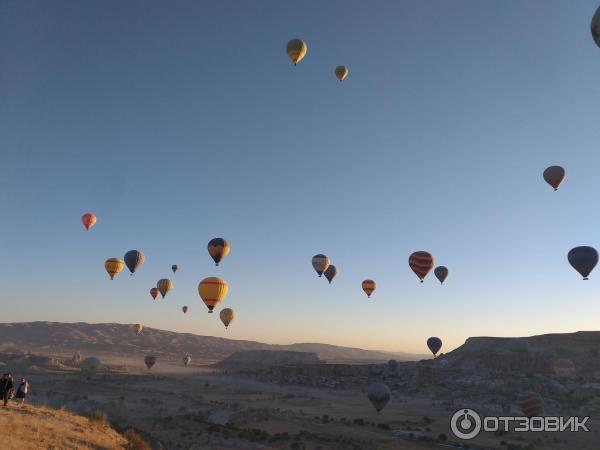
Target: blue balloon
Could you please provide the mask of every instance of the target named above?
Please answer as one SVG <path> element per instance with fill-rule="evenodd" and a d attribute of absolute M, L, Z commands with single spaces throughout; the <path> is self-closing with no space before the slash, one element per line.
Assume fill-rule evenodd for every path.
<path fill-rule="evenodd" d="M 436 337 L 431 337 L 427 339 L 427 345 L 429 349 L 433 354 L 434 356 L 438 353 L 442 346 L 442 342 L 440 338 Z"/>

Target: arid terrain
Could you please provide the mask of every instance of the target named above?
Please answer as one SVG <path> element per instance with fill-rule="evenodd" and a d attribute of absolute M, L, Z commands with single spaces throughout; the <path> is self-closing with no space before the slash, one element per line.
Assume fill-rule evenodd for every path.
<path fill-rule="evenodd" d="M 115 430 L 136 429 L 154 449 L 394 449 L 467 448 L 450 432 L 450 418 L 457 409 L 471 408 L 485 415 L 521 415 L 517 403 L 518 393 L 531 389 L 543 397 L 546 415 L 590 416 L 589 433 L 483 433 L 468 443 L 468 448 L 479 449 L 597 450 L 600 439 L 600 331 L 514 339 L 502 338 L 471 338 L 460 348 L 434 359 L 400 362 L 394 370 L 385 362 L 369 362 L 377 359 L 367 351 L 352 349 L 340 350 L 344 363 L 329 361 L 323 354 L 308 351 L 294 352 L 288 348 L 259 348 L 263 344 L 232 341 L 146 329 L 136 338 L 128 325 L 100 325 L 95 332 L 73 332 L 73 324 L 39 323 L 0 325 L 3 352 L 0 356 L 1 369 L 29 379 L 32 391 L 29 401 L 35 404 L 64 409 L 88 416 L 104 412 Z M 379 416 L 365 395 L 367 386 L 374 381 L 385 382 L 392 389 L 392 399 Z M 102 358 L 103 366 L 91 380 L 84 379 L 70 356 L 73 351 Z M 566 379 L 557 377 L 553 370 L 553 360 L 568 357 L 576 365 L 576 374 Z M 205 355 L 203 348 L 186 343 L 196 340 L 224 341 L 228 349 L 212 347 Z M 150 371 L 142 363 L 145 352 L 156 354 L 159 360 Z M 172 352 L 154 347 L 165 343 L 161 333 L 169 333 Z M 186 368 L 181 361 L 181 355 L 192 354 L 192 361 Z M 352 353 L 368 356 L 365 360 L 347 358 Z M 335 346 L 327 346 L 329 355 L 335 355 Z M 60 341 L 61 329 L 70 337 Z M 131 354 L 125 353 L 127 346 L 135 347 Z M 18 338 L 11 335 L 11 329 L 18 331 Z M 97 326 L 85 324 L 85 328 L 92 330 Z M 115 342 L 113 353 L 108 342 Z"/>

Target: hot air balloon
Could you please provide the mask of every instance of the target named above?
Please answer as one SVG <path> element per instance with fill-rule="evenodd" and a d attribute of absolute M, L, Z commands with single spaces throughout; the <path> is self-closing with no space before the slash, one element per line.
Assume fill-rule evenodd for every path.
<path fill-rule="evenodd" d="M 220 319 L 225 326 L 226 330 L 227 329 L 229 325 L 235 318 L 235 314 L 234 310 L 229 308 L 225 308 L 220 311 Z"/>
<path fill-rule="evenodd" d="M 444 280 L 447 278 L 448 274 L 448 269 L 444 266 L 439 266 L 434 269 L 434 274 L 441 284 L 443 284 Z"/>
<path fill-rule="evenodd" d="M 591 30 L 592 36 L 597 46 L 600 47 L 600 6 L 596 11 L 592 19 L 591 24 Z"/>
<path fill-rule="evenodd" d="M 336 67 L 334 72 L 336 77 L 337 77 L 340 82 L 344 80 L 347 76 L 349 71 L 347 67 L 342 65 Z"/>
<path fill-rule="evenodd" d="M 326 271 L 330 264 L 329 258 L 326 256 L 322 254 L 318 254 L 312 257 L 312 265 L 315 270 L 318 274 L 320 278 L 325 271 Z"/>
<path fill-rule="evenodd" d="M 216 265 L 218 266 L 221 260 L 229 254 L 230 250 L 230 245 L 225 239 L 221 238 L 215 238 L 208 242 L 208 250 L 209 254 L 215 262 Z"/>
<path fill-rule="evenodd" d="M 142 324 L 134 324 L 132 327 L 132 329 L 135 335 L 137 336 L 142 332 L 143 328 L 144 328 Z"/>
<path fill-rule="evenodd" d="M 86 230 L 88 230 L 94 226 L 97 220 L 96 216 L 92 213 L 86 213 L 82 215 L 81 220 L 82 223 Z"/>
<path fill-rule="evenodd" d="M 589 275 L 596 265 L 598 261 L 598 252 L 594 248 L 587 246 L 579 246 L 581 247 L 576 247 L 570 250 L 568 254 L 568 261 L 575 270 L 581 274 L 584 280 L 588 280 Z"/>
<path fill-rule="evenodd" d="M 331 283 L 331 282 L 336 275 L 337 273 L 337 268 L 333 265 L 329 265 L 325 271 L 324 274 L 329 283 L 330 285 Z"/>
<path fill-rule="evenodd" d="M 559 378 L 564 379 L 571 377 L 575 374 L 575 365 L 571 360 L 567 359 L 558 359 L 553 363 L 553 368 L 556 374 Z"/>
<path fill-rule="evenodd" d="M 299 39 L 292 39 L 287 43 L 286 47 L 286 51 L 288 55 L 295 65 L 303 59 L 307 52 L 307 45 L 303 40 Z"/>
<path fill-rule="evenodd" d="M 397 370 L 398 364 L 397 360 L 393 359 L 390 359 L 388 362 L 388 367 L 390 371 L 394 372 Z"/>
<path fill-rule="evenodd" d="M 535 392 L 529 391 L 524 392 L 520 393 L 517 402 L 519 407 L 525 416 L 530 417 L 538 417 L 542 415 L 544 410 L 544 404 L 543 400 L 539 394 Z"/>
<path fill-rule="evenodd" d="M 169 279 L 160 279 L 157 283 L 157 287 L 159 292 L 160 292 L 163 299 L 164 299 L 168 292 L 173 289 L 174 285 L 172 281 Z"/>
<path fill-rule="evenodd" d="M 362 282 L 362 287 L 363 291 L 367 294 L 368 298 L 369 298 L 376 288 L 376 282 L 370 279 L 367 279 Z"/>
<path fill-rule="evenodd" d="M 157 359 L 156 357 L 151 355 L 147 355 L 144 359 L 144 362 L 148 369 L 149 371 L 155 364 Z"/>
<path fill-rule="evenodd" d="M 380 414 L 381 410 L 385 407 L 390 400 L 391 396 L 391 392 L 388 386 L 382 383 L 373 383 L 368 386 L 368 397 L 370 401 L 377 411 L 378 414 Z"/>
<path fill-rule="evenodd" d="M 560 166 L 550 166 L 544 170 L 543 175 L 544 180 L 556 191 L 561 183 L 565 177 L 565 170 Z"/>
<path fill-rule="evenodd" d="M 113 280 L 115 276 L 119 274 L 123 269 L 125 265 L 123 261 L 117 258 L 110 258 L 105 261 L 105 268 L 108 274 L 110 275 L 110 279 Z"/>
<path fill-rule="evenodd" d="M 97 371 L 102 365 L 101 360 L 95 357 L 86 357 L 81 363 L 80 368 L 80 372 L 82 376 L 89 380 L 94 376 Z"/>
<path fill-rule="evenodd" d="M 188 306 L 184 306 L 183 305 L 182 310 L 184 314 L 187 313 L 188 309 Z"/>
<path fill-rule="evenodd" d="M 173 273 L 176 273 L 178 269 L 178 265 L 172 265 L 171 270 L 172 268 Z"/>
<path fill-rule="evenodd" d="M 228 285 L 226 281 L 220 278 L 214 277 L 208 277 L 201 281 L 198 286 L 198 292 L 208 309 L 211 314 L 216 305 L 224 299 L 228 292 Z"/>
<path fill-rule="evenodd" d="M 131 275 L 144 264 L 145 258 L 143 253 L 137 250 L 129 250 L 124 256 L 124 261 L 131 273 Z"/>
<path fill-rule="evenodd" d="M 191 355 L 185 355 L 182 359 L 185 366 L 187 366 L 191 361 Z"/>
<path fill-rule="evenodd" d="M 436 337 L 431 337 L 427 339 L 427 346 L 434 356 L 436 356 L 442 346 L 442 342 L 440 338 Z"/>
<path fill-rule="evenodd" d="M 154 300 L 155 300 L 159 292 L 159 290 L 155 287 L 154 287 L 150 289 L 150 294 Z"/>
<path fill-rule="evenodd" d="M 82 359 L 82 356 L 80 352 L 78 350 L 77 353 L 76 351 L 72 357 L 72 361 L 76 364 L 80 363 Z"/>
<path fill-rule="evenodd" d="M 409 258 L 409 265 L 413 272 L 418 276 L 422 283 L 429 271 L 433 268 L 434 264 L 434 260 L 433 256 L 429 253 L 425 251 L 418 251 L 411 254 Z"/>

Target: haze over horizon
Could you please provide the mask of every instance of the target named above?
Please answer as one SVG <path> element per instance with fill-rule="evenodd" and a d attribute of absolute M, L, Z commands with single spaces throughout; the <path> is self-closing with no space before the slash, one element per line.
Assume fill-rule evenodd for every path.
<path fill-rule="evenodd" d="M 0 271 L 4 280 L 2 322 L 48 321 L 141 323 L 154 328 L 270 343 L 316 342 L 370 349 L 425 353 L 428 336 L 440 336 L 445 353 L 462 344 L 468 336 L 524 336 L 598 329 L 600 272 L 585 282 L 567 263 L 567 251 L 578 245 L 600 246 L 600 213 L 592 204 L 600 192 L 597 111 L 600 100 L 600 58 L 588 27 L 598 1 L 421 2 L 309 1 L 301 8 L 275 1 L 236 3 L 132 1 L 78 2 L 0 1 L 0 150 L 3 172 L 0 182 Z M 238 317 L 227 331 L 197 295 L 198 282 L 209 275 L 226 278 L 231 291 L 220 307 L 234 307 Z M 415 250 L 429 250 L 451 272 L 443 286 L 430 274 L 422 286 L 407 265 L 408 256 Z M 111 282 L 103 268 L 104 261 L 133 249 L 144 251 L 147 263 L 132 277 L 125 271 Z M 325 252 L 340 271 L 331 285 L 313 273 L 311 256 Z M 231 254 L 217 268 L 206 252 L 207 241 L 219 235 L 231 243 Z M 285 55 L 285 43 L 296 36 L 306 40 L 309 54 L 295 68 Z M 543 169 L 555 163 L 566 167 L 567 178 L 556 193 L 542 180 Z M 148 291 L 162 277 L 170 277 L 176 286 L 166 299 L 153 302 Z M 375 278 L 379 287 L 369 300 L 359 287 L 364 278 Z M 90 210 L 99 220 L 91 231 L 84 231 L 79 217 Z M 338 64 L 349 66 L 349 77 L 340 84 L 332 74 Z M 181 267 L 173 276 L 171 263 Z"/>

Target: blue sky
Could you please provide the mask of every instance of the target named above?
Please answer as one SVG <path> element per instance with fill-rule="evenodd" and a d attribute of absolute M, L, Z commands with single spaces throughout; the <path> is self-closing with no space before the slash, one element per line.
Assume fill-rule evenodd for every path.
<path fill-rule="evenodd" d="M 3 281 L 1 321 L 57 320 L 137 322 L 166 329 L 278 343 L 316 341 L 369 348 L 424 352 L 427 336 L 439 335 L 446 351 L 477 335 L 510 336 L 598 329 L 600 272 L 584 283 L 566 261 L 567 250 L 580 244 L 600 247 L 599 166 L 600 53 L 588 30 L 597 1 L 380 1 L 238 2 L 158 1 L 27 1 L 0 1 L 0 275 Z M 206 276 L 221 276 L 229 282 L 231 292 L 222 305 L 235 308 L 239 319 L 226 331 L 197 295 L 197 283 Z M 429 250 L 451 273 L 443 287 L 430 275 L 422 286 L 406 264 L 414 250 Z M 147 263 L 133 278 L 124 273 L 111 283 L 103 269 L 105 258 L 120 257 L 130 248 L 144 251 Z M 312 271 L 311 256 L 321 252 L 329 255 L 340 271 L 331 287 Z M 172 277 L 176 289 L 163 301 L 153 303 L 147 291 L 177 263 L 182 269 Z M 232 252 L 218 269 L 205 251 L 208 240 L 218 235 L 230 240 Z M 568 176 L 558 193 L 542 182 L 542 170 L 553 163 L 565 166 Z M 295 68 L 284 53 L 286 41 L 303 37 L 309 48 L 306 58 Z M 379 288 L 369 301 L 359 288 L 363 278 L 375 278 Z M 87 233 L 78 220 L 88 210 L 98 214 L 97 226 Z M 335 79 L 332 70 L 343 63 L 351 72 L 342 84 Z M 179 308 L 186 303 L 191 309 L 185 317 Z"/>

